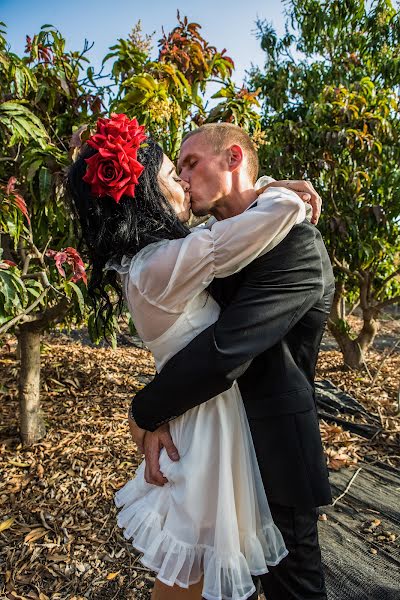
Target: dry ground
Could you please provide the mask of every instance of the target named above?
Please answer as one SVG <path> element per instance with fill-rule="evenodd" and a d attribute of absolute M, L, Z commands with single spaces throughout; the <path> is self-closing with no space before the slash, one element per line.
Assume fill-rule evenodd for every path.
<path fill-rule="evenodd" d="M 115 350 L 90 347 L 61 334 L 46 337 L 43 349 L 43 397 L 42 404 L 48 432 L 44 439 L 29 449 L 23 449 L 19 442 L 17 424 L 18 411 L 16 381 L 18 367 L 13 343 L 0 349 L 0 398 L 2 409 L 0 436 L 0 467 L 3 475 L 0 480 L 0 599 L 63 600 L 148 600 L 153 577 L 141 565 L 136 554 L 116 526 L 116 512 L 112 496 L 133 474 L 140 457 L 130 439 L 125 420 L 129 399 L 154 371 L 152 360 L 144 349 L 121 347 Z M 341 369 L 341 356 L 335 349 L 321 352 L 318 368 L 319 377 L 328 378 L 355 397 L 380 418 L 384 432 L 370 443 L 333 425 L 322 423 L 321 428 L 331 468 L 335 469 L 356 463 L 366 455 L 394 466 L 400 464 L 398 398 L 400 353 L 392 350 L 390 343 L 384 351 L 371 351 L 367 358 L 369 373 L 352 373 Z M 390 335 L 399 335 L 399 323 L 387 325 Z"/>

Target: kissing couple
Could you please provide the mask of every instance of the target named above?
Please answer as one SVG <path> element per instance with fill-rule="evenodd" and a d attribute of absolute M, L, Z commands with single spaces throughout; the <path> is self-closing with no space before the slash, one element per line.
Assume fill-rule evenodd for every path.
<path fill-rule="evenodd" d="M 319 346 L 333 299 L 334 281 L 330 261 L 316 224 L 320 211 L 320 198 L 308 181 L 278 181 L 258 176 L 258 156 L 247 132 L 233 124 L 219 123 L 201 126 L 184 137 L 176 167 L 136 120 L 115 114 L 98 120 L 96 133 L 90 137 L 68 174 L 68 187 L 77 212 L 91 267 L 89 293 L 95 305 L 97 324 L 106 331 L 115 305 L 125 301 L 139 335 L 154 356 L 158 375 L 136 394 L 129 411 L 129 426 L 133 438 L 145 456 L 134 477 L 117 492 L 118 524 L 142 555 L 142 563 L 156 573 L 152 600 L 241 600 L 257 598 L 260 582 L 267 600 L 327 600 L 317 531 L 318 507 L 332 502 L 315 403 L 314 376 Z M 187 225 L 191 211 L 197 216 L 211 215 L 206 223 L 191 229 Z"/>

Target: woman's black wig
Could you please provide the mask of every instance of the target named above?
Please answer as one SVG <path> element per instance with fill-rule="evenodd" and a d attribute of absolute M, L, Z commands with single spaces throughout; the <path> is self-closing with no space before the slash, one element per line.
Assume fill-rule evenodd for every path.
<path fill-rule="evenodd" d="M 86 246 L 91 269 L 88 290 L 89 295 L 94 305 L 97 331 L 102 331 L 105 337 L 109 337 L 109 327 L 115 305 L 119 314 L 123 305 L 123 295 L 116 271 L 104 269 L 109 260 L 120 261 L 124 255 L 132 257 L 148 244 L 164 239 L 176 239 L 186 237 L 190 232 L 189 228 L 181 222 L 161 191 L 158 181 L 158 176 L 163 160 L 163 152 L 160 146 L 148 138 L 145 145 L 138 150 L 138 159 L 145 168 L 139 178 L 139 184 L 135 187 L 135 198 L 123 196 L 118 204 L 112 197 L 92 197 L 89 184 L 83 181 L 87 166 L 85 160 L 93 155 L 98 151 L 87 145 L 83 147 L 76 161 L 69 170 L 67 178 L 67 187 L 79 219 L 82 236 Z M 115 290 L 117 300 L 113 302 L 110 287 Z"/>

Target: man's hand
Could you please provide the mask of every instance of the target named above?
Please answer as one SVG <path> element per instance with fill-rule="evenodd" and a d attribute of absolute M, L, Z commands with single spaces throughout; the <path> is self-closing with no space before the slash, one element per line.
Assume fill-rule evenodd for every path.
<path fill-rule="evenodd" d="M 147 432 L 146 430 L 142 429 L 138 426 L 134 420 L 128 417 L 129 428 L 131 433 L 132 439 L 142 453 L 144 452 L 144 447 L 143 445 L 145 436 Z"/>
<path fill-rule="evenodd" d="M 312 217 L 311 221 L 313 224 L 317 224 L 321 213 L 322 204 L 322 200 L 311 183 L 305 180 L 296 180 L 292 181 L 288 180 L 279 180 L 267 184 L 264 189 L 271 187 L 284 187 L 293 191 L 305 202 L 311 205 L 312 209 Z"/>
<path fill-rule="evenodd" d="M 174 461 L 178 461 L 180 457 L 171 437 L 168 424 L 164 424 L 153 432 L 146 432 L 144 439 L 144 451 L 146 464 L 145 467 L 145 479 L 148 483 L 159 486 L 163 486 L 168 480 L 165 478 L 160 469 L 159 458 L 161 450 L 164 446 L 170 459 Z"/>

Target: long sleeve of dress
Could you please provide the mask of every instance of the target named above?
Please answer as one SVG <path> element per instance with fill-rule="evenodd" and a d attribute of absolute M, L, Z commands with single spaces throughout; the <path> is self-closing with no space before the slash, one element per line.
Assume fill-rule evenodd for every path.
<path fill-rule="evenodd" d="M 292 230 L 282 242 L 270 252 L 260 257 L 248 266 L 245 277 L 231 301 L 216 323 L 206 329 L 170 359 L 161 372 L 142 390 L 137 393 L 132 405 L 133 415 L 140 427 L 150 430 L 225 391 L 245 372 L 254 358 L 284 338 L 287 333 L 325 294 L 329 301 L 324 311 L 328 314 L 334 282 L 327 262 L 324 267 L 321 257 L 321 240 L 319 232 L 310 225 L 302 224 Z"/>
<path fill-rule="evenodd" d="M 141 323 L 138 329 L 146 342 L 162 334 L 167 328 L 173 315 L 180 314 L 187 302 L 206 288 L 214 278 L 227 277 L 242 269 L 255 259 L 278 245 L 294 226 L 305 219 L 305 206 L 296 194 L 283 188 L 271 188 L 259 196 L 257 204 L 239 215 L 222 221 L 217 221 L 209 228 L 198 228 L 184 239 L 162 241 L 142 250 L 139 256 L 132 261 L 126 293 L 133 300 L 132 305 L 137 304 L 139 294 L 141 303 L 146 302 L 152 307 L 155 319 L 147 319 L 149 323 Z M 157 314 L 161 312 L 167 316 L 157 325 Z"/>

